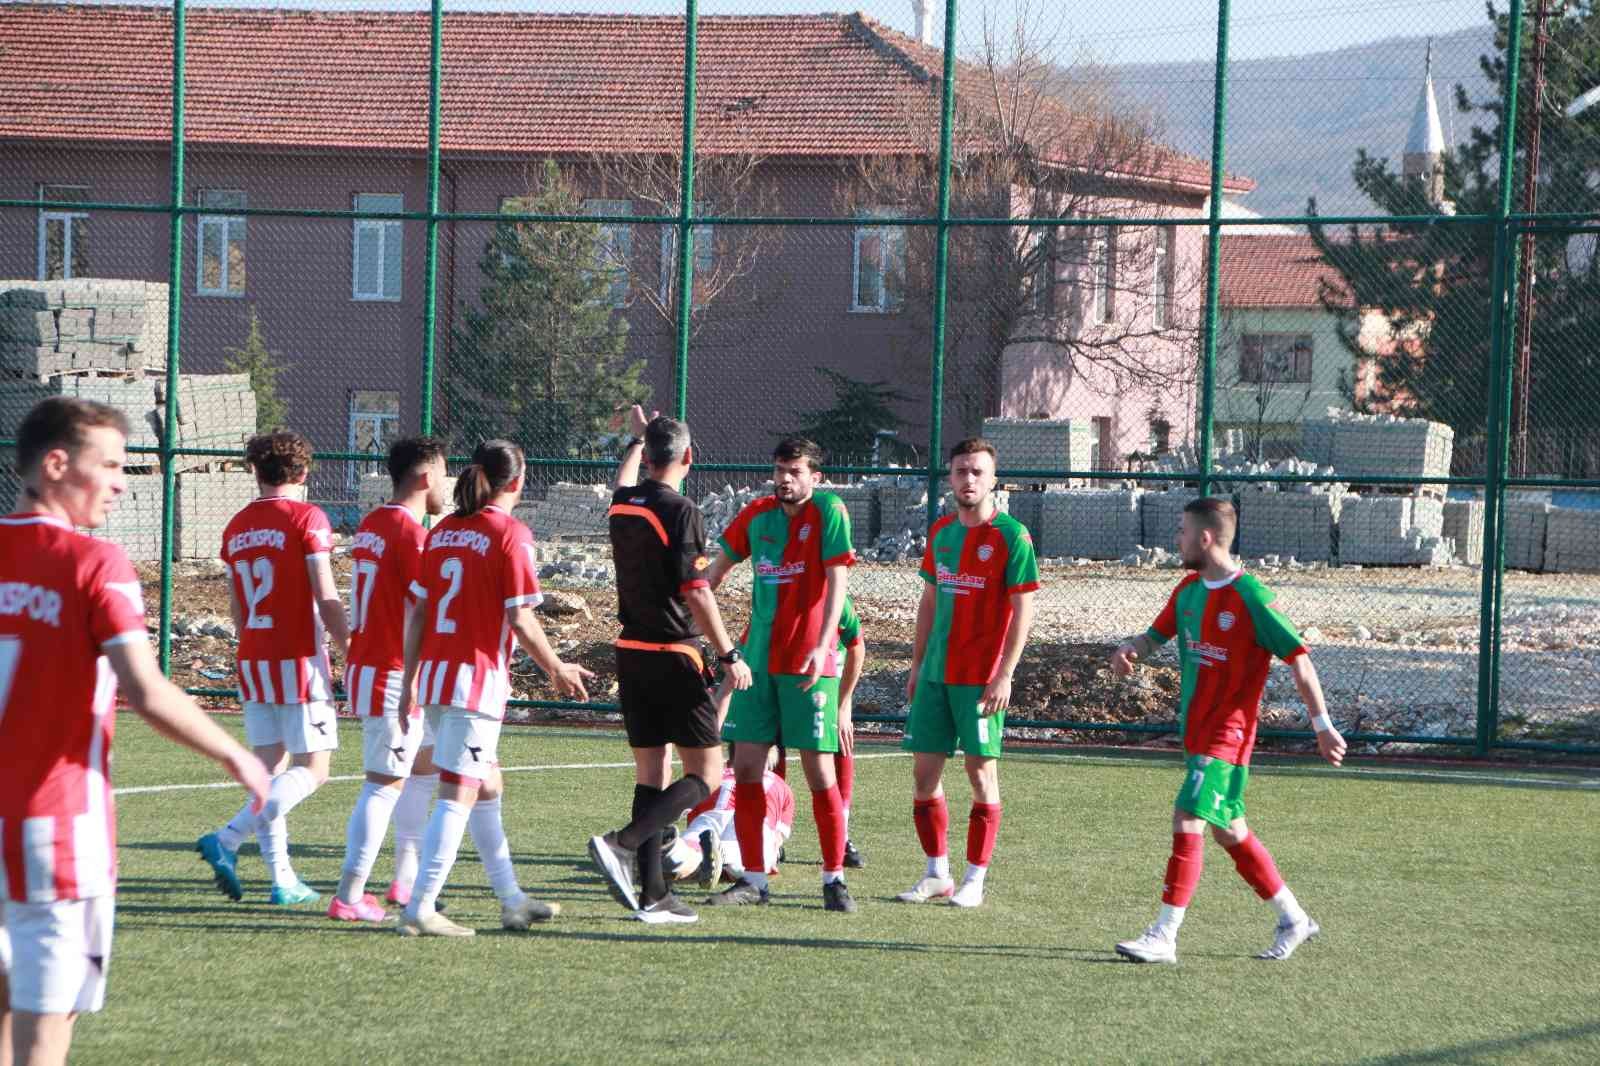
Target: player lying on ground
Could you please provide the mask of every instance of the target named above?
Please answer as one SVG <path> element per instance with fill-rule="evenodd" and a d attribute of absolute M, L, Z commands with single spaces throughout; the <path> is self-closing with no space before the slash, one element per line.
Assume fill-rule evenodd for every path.
<path fill-rule="evenodd" d="M 146 620 L 138 576 L 120 546 L 78 533 L 74 527 L 99 528 L 125 487 L 126 417 L 107 405 L 60 397 L 45 400 L 26 415 L 17 432 L 16 468 L 24 483 L 17 511 L 0 520 L 0 674 L 0 901 L 0 1066 L 56 1066 L 66 1061 L 77 1013 L 102 1009 L 111 950 L 116 862 L 113 801 L 109 775 L 117 691 L 157 732 L 219 763 L 249 793 L 251 809 L 260 810 L 270 789 L 266 768 L 162 675 L 147 640 Z"/>
<path fill-rule="evenodd" d="M 737 881 L 745 876 L 746 867 L 734 823 L 737 799 L 736 776 L 729 765 L 717 792 L 688 813 L 685 827 L 664 851 L 664 862 L 668 877 L 677 881 L 695 880 L 703 888 L 713 888 L 720 879 Z M 795 803 L 794 795 L 784 778 L 774 772 L 777 758 L 775 749 L 769 749 L 768 766 L 763 776 L 762 785 L 766 800 L 764 820 L 764 845 L 761 871 L 769 875 L 776 874 L 783 847 L 792 833 Z"/>
<path fill-rule="evenodd" d="M 687 425 L 658 415 L 647 420 L 637 404 L 628 415 L 631 438 L 620 464 L 608 517 L 622 626 L 616 649 L 620 704 L 636 770 L 630 822 L 624 828 L 590 838 L 587 852 L 615 898 L 648 924 L 688 924 L 698 915 L 668 890 L 662 866 L 663 833 L 683 812 L 703 802 L 723 773 L 722 751 L 717 736 L 720 718 L 710 695 L 699 641 L 709 639 L 732 687 L 749 687 L 752 673 L 728 635 L 706 575 L 710 565 L 701 513 L 679 490 L 695 458 Z M 671 783 L 670 746 L 678 747 L 685 769 L 683 778 Z M 634 867 L 640 874 L 641 891 L 634 892 Z M 648 476 L 639 481 L 641 462 Z"/>
<path fill-rule="evenodd" d="M 853 695 L 864 669 L 866 653 L 859 616 L 851 599 L 847 596 L 840 623 L 840 651 L 834 665 L 839 669 L 838 716 L 839 751 L 834 754 L 835 772 L 842 804 L 846 835 L 843 861 L 846 868 L 861 868 L 864 864 L 864 859 L 849 834 L 855 772 L 853 713 Z M 780 736 L 772 769 L 780 777 L 787 777 L 787 753 Z M 721 711 L 726 715 L 727 705 L 722 704 Z"/>
<path fill-rule="evenodd" d="M 196 845 L 222 892 L 237 902 L 243 895 L 236 864 L 239 844 L 254 832 L 272 880 L 271 903 L 281 905 L 315 903 L 320 895 L 301 880 L 291 865 L 286 817 L 296 806 L 317 791 L 328 777 L 331 754 L 338 742 L 327 639 L 343 654 L 348 648 L 348 621 L 334 581 L 329 555 L 333 533 L 322 509 L 299 499 L 311 467 L 311 444 L 298 433 L 280 431 L 255 437 L 247 445 L 246 460 L 256 477 L 259 495 L 230 521 L 224 532 L 220 556 L 229 573 L 230 608 L 238 639 L 238 671 L 246 740 L 276 775 L 266 807 L 256 816 L 246 804 L 221 830 L 201 836 Z"/>
<path fill-rule="evenodd" d="M 979 437 L 960 442 L 951 451 L 949 479 L 957 513 L 942 518 L 931 527 L 921 570 L 925 584 L 918 610 L 914 649 L 906 692 L 910 707 L 902 746 L 914 755 L 914 822 L 927 859 L 925 875 L 898 899 L 915 904 L 943 898 L 960 907 L 980 906 L 1001 817 L 998 765 L 1013 676 L 1031 627 L 1039 578 L 1034 549 L 1026 527 L 998 509 L 993 497 L 997 457 L 992 445 Z M 967 837 L 967 868 L 959 890 L 951 879 L 946 840 L 949 816 L 941 781 L 944 764 L 959 746 L 965 754 L 965 767 L 974 792 Z"/>
<path fill-rule="evenodd" d="M 418 704 L 412 704 L 411 729 L 401 730 L 397 717 L 404 671 L 404 624 L 410 585 L 420 576 L 426 532 L 421 519 L 442 514 L 447 507 L 445 445 L 435 438 L 402 438 L 389 447 L 388 466 L 394 497 L 364 517 L 353 539 L 350 597 L 351 643 L 344 679 L 351 711 L 362 721 L 364 782 L 347 825 L 346 853 L 339 885 L 327 915 L 335 920 L 381 922 L 388 918 L 383 906 L 364 890 L 392 817 L 396 822 L 395 875 L 387 895 L 391 903 L 408 904 L 416 873 L 422 832 L 438 776 L 432 760 L 434 740 Z M 479 803 L 468 827 L 491 821 L 492 806 Z"/>
<path fill-rule="evenodd" d="M 707 573 L 713 590 L 733 567 L 748 557 L 753 569 L 751 619 L 742 651 L 755 677 L 750 689 L 735 693 L 722 736 L 737 743 L 735 768 L 737 779 L 736 829 L 743 852 L 754 854 L 762 848 L 765 798 L 761 785 L 768 749 L 782 737 L 801 753 L 822 852 L 822 891 L 825 910 L 850 913 L 857 908 L 843 880 L 846 826 L 832 755 L 839 750 L 838 679 L 831 661 L 837 657 L 837 633 L 847 592 L 848 568 L 855 563 L 847 508 L 836 495 L 814 488 L 821 481 L 822 451 L 813 441 L 795 437 L 780 442 L 774 453 L 774 495 L 747 505 L 720 538 L 721 551 Z M 745 878 L 706 902 L 716 905 L 747 905 L 768 903 L 766 874 L 747 869 Z"/>
<path fill-rule="evenodd" d="M 1136 663 L 1176 636 L 1181 672 L 1180 710 L 1187 776 L 1177 795 L 1172 822 L 1172 845 L 1158 919 L 1139 937 L 1116 944 L 1117 953 L 1133 961 L 1176 963 L 1176 936 L 1201 875 L 1205 824 L 1232 858 L 1241 877 L 1277 911 L 1274 944 L 1256 958 L 1282 961 L 1320 931 L 1279 875 L 1271 855 L 1245 824 L 1244 795 L 1262 695 L 1274 655 L 1290 663 L 1297 689 L 1310 714 L 1321 756 L 1338 767 L 1347 747 L 1328 717 L 1320 684 L 1305 647 L 1289 620 L 1273 606 L 1275 597 L 1261 582 L 1235 565 L 1230 550 L 1238 520 L 1231 502 L 1213 497 L 1191 500 L 1182 514 L 1178 542 L 1181 560 L 1191 572 L 1177 587 L 1150 630 L 1118 647 L 1110 663 L 1117 676 L 1129 676 Z"/>
<path fill-rule="evenodd" d="M 555 916 L 560 907 L 529 898 L 519 885 L 501 819 L 502 777 L 498 771 L 497 746 L 510 688 L 509 667 L 514 640 L 550 677 L 561 698 L 588 699 L 583 682 L 594 675 L 577 665 L 563 662 L 551 647 L 534 611 L 541 599 L 532 533 L 510 513 L 523 490 L 525 466 L 522 449 L 506 440 L 481 443 L 455 486 L 456 510 L 429 533 L 420 575 L 412 584 L 405 629 L 404 670 L 396 722 L 403 733 L 420 727 L 411 723 L 411 703 L 422 703 L 435 737 L 434 760 L 440 772 L 440 793 L 425 830 L 418 879 L 398 930 L 404 936 L 471 936 L 474 931 L 447 920 L 435 907 L 469 824 L 483 865 L 501 905 L 503 928 L 520 929 Z"/>

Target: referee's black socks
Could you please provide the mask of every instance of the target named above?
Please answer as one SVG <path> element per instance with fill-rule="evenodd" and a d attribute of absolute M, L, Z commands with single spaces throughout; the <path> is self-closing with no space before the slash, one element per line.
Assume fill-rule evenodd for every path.
<path fill-rule="evenodd" d="M 697 775 L 687 774 L 664 790 L 643 785 L 635 784 L 632 812 L 632 822 L 617 833 L 617 841 L 622 847 L 637 851 L 648 837 L 659 833 L 689 810 L 703 802 L 711 794 L 707 784 Z"/>

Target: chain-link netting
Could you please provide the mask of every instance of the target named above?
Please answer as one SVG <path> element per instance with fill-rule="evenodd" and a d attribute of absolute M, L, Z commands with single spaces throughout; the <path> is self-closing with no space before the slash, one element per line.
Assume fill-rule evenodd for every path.
<path fill-rule="evenodd" d="M 1030 0 L 880 3 L 846 15 L 729 0 L 564 14 L 472 4 L 148 5 L 6 4 L 0 17 L 0 143 L 0 285 L 0 441 L 39 397 L 67 392 L 118 405 L 132 422 L 129 489 L 104 530 L 137 560 L 174 675 L 196 689 L 231 690 L 233 636 L 217 549 L 223 525 L 255 492 L 240 446 L 258 428 L 302 431 L 319 456 L 306 490 L 345 534 L 390 490 L 381 457 L 396 438 L 431 429 L 459 456 L 490 435 L 516 439 L 531 459 L 522 517 L 535 528 L 557 646 L 610 679 L 615 604 L 604 517 L 627 404 L 687 418 L 699 463 L 686 484 L 714 536 L 767 487 L 775 442 L 802 433 L 823 445 L 862 560 L 850 579 L 872 649 L 857 715 L 900 717 L 929 517 L 944 509 L 943 458 L 957 439 L 982 434 L 1000 450 L 1000 505 L 1028 527 L 1043 567 L 1036 631 L 1018 674 L 1014 723 L 1126 735 L 1172 730 L 1179 679 L 1169 656 L 1122 684 L 1105 667 L 1112 646 L 1148 625 L 1183 572 L 1174 545 L 1182 505 L 1202 492 L 1229 496 L 1241 516 L 1235 553 L 1273 589 L 1314 650 L 1335 722 L 1375 743 L 1600 744 L 1591 686 L 1600 616 L 1600 435 L 1592 366 L 1600 337 L 1600 16 L 1593 4 L 1525 0 L 1508 11 L 1426 0 L 1234 7 L 1221 50 L 1215 5 L 1068 13 Z M 1272 673 L 1263 728 L 1305 724 L 1287 671 Z M 721 602 L 742 626 L 749 577 L 736 571 Z M 551 695 L 531 664 L 518 661 L 517 696 Z"/>

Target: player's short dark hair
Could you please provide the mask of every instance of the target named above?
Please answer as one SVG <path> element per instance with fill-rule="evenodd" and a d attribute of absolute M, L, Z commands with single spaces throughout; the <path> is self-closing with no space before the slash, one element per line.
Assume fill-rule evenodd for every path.
<path fill-rule="evenodd" d="M 387 468 L 395 489 L 399 490 L 404 482 L 408 481 L 418 469 L 431 464 L 447 455 L 446 445 L 442 440 L 431 436 L 406 437 L 396 441 L 390 447 L 387 460 Z"/>
<path fill-rule="evenodd" d="M 691 444 L 690 430 L 686 423 L 666 416 L 657 416 L 647 424 L 643 439 L 644 445 L 643 450 L 645 462 L 653 468 L 663 468 L 681 460 Z"/>
<path fill-rule="evenodd" d="M 949 457 L 951 461 L 960 456 L 984 453 L 988 454 L 994 462 L 998 464 L 997 450 L 993 444 L 984 438 L 980 437 L 970 437 L 957 442 L 951 449 Z"/>
<path fill-rule="evenodd" d="M 477 513 L 525 471 L 524 451 L 513 442 L 502 439 L 492 439 L 479 444 L 474 451 L 471 464 L 462 471 L 458 478 L 454 493 L 457 517 L 467 517 Z"/>
<path fill-rule="evenodd" d="M 62 447 L 71 453 L 83 447 L 88 429 L 103 427 L 114 428 L 126 437 L 130 430 L 129 420 L 121 410 L 102 403 L 64 396 L 43 399 L 26 414 L 17 432 L 16 470 L 23 475 L 29 474 L 48 452 Z"/>
<path fill-rule="evenodd" d="M 1237 525 L 1237 512 L 1231 500 L 1223 497 L 1208 496 L 1194 499 L 1184 505 L 1184 513 L 1189 515 L 1203 528 L 1212 532 L 1220 544 L 1231 549 Z"/>
<path fill-rule="evenodd" d="M 774 462 L 791 462 L 802 458 L 807 460 L 813 472 L 821 469 L 824 461 L 824 452 L 820 445 L 808 438 L 797 436 L 782 439 L 773 451 Z"/>
<path fill-rule="evenodd" d="M 311 468 L 312 446 L 305 436 L 291 430 L 278 430 L 253 437 L 247 442 L 245 457 L 247 463 L 253 470 L 258 481 L 269 486 L 281 486 L 295 480 Z"/>

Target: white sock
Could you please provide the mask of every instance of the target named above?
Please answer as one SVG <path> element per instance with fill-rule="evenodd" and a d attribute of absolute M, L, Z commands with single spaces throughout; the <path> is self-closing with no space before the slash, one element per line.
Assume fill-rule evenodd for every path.
<path fill-rule="evenodd" d="M 1285 884 L 1269 901 L 1276 911 L 1281 922 L 1296 924 L 1302 924 L 1307 918 L 1306 913 L 1300 905 L 1291 890 Z"/>
<path fill-rule="evenodd" d="M 849 836 L 849 829 L 850 815 L 851 811 L 849 806 L 845 806 L 843 809 L 843 815 L 845 832 L 847 840 Z"/>
<path fill-rule="evenodd" d="M 752 870 L 746 869 L 743 874 L 743 878 L 758 888 L 764 889 L 768 888 L 768 875 L 764 872 L 757 872 Z"/>
<path fill-rule="evenodd" d="M 367 781 L 363 784 L 348 822 L 346 854 L 337 897 L 346 904 L 353 905 L 359 902 L 386 834 L 391 816 L 400 795 L 400 790 Z"/>
<path fill-rule="evenodd" d="M 438 774 L 415 775 L 408 778 L 403 787 L 393 815 L 396 844 L 394 881 L 410 886 L 416 879 L 422 837 L 427 823 L 430 804 L 438 782 Z"/>
<path fill-rule="evenodd" d="M 251 808 L 251 804 L 247 802 L 217 834 L 221 846 L 231 852 L 236 852 L 243 842 L 255 833 L 258 816 Z"/>
<path fill-rule="evenodd" d="M 830 871 L 824 870 L 822 873 L 822 884 L 825 885 L 835 882 L 843 882 L 843 869 L 835 871 Z"/>
<path fill-rule="evenodd" d="M 964 874 L 963 884 L 976 884 L 981 888 L 985 881 L 988 866 L 969 863 Z"/>
<path fill-rule="evenodd" d="M 1158 933 L 1169 940 L 1174 940 L 1184 919 L 1186 907 L 1170 905 L 1163 903 L 1160 908 L 1157 920 L 1155 924 Z"/>
<path fill-rule="evenodd" d="M 298 877 L 291 866 L 288 854 L 288 841 L 286 820 L 281 817 L 269 820 L 263 814 L 258 820 L 256 833 L 263 862 L 267 867 L 275 887 L 290 887 L 298 883 Z"/>
<path fill-rule="evenodd" d="M 419 877 L 406 910 L 407 918 L 413 921 L 433 914 L 437 898 L 445 884 L 466 831 L 470 809 L 457 801 L 441 799 L 434 807 L 423 838 Z"/>
<path fill-rule="evenodd" d="M 525 895 L 519 886 L 501 816 L 501 802 L 498 798 L 491 801 L 479 800 L 472 809 L 467 822 L 476 848 L 495 894 L 503 905 L 516 905 L 524 899 Z"/>
<path fill-rule="evenodd" d="M 946 880 L 950 879 L 950 868 L 948 854 L 935 857 L 927 858 L 926 877 L 937 878 Z"/>

